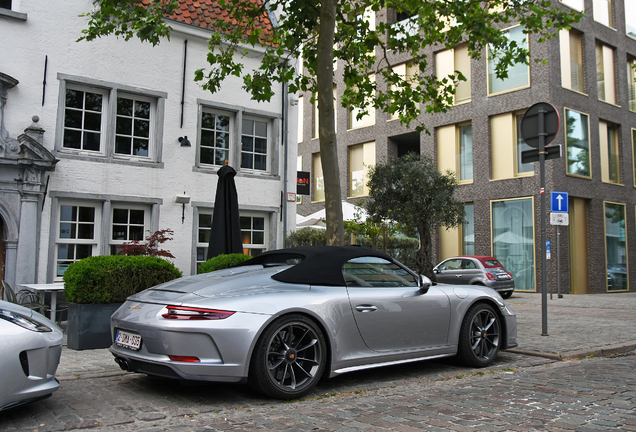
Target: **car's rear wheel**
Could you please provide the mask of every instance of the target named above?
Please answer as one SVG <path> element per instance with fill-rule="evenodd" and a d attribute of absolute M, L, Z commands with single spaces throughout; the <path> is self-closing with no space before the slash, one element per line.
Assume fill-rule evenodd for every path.
<path fill-rule="evenodd" d="M 503 299 L 507 299 L 511 297 L 513 293 L 513 292 L 511 289 L 510 291 L 500 292 L 500 294 Z"/>
<path fill-rule="evenodd" d="M 478 303 L 470 308 L 466 314 L 462 323 L 460 334 L 458 350 L 458 357 L 464 364 L 475 367 L 484 367 L 490 365 L 495 359 L 500 349 L 502 335 L 500 321 L 499 317 L 495 311 L 490 305 L 483 303 Z"/>
<path fill-rule="evenodd" d="M 291 399 L 301 397 L 306 394 L 317 384 L 324 370 L 326 362 L 326 342 L 321 330 L 311 319 L 301 315 L 287 315 L 273 322 L 264 332 L 258 340 L 250 367 L 249 381 L 251 386 L 257 390 L 269 396 L 281 399 Z"/>

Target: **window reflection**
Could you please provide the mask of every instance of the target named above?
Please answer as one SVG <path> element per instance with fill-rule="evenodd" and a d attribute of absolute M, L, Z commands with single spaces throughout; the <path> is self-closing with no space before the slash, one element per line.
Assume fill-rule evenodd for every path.
<path fill-rule="evenodd" d="M 621 291 L 628 290 L 627 263 L 627 246 L 625 228 L 625 207 L 623 204 L 609 203 L 605 202 L 605 241 L 607 265 L 607 291 Z"/>
<path fill-rule="evenodd" d="M 535 291 L 534 229 L 533 210 L 533 202 L 531 198 L 497 201 L 492 203 L 492 215 L 493 251 L 494 255 L 515 278 L 515 289 L 523 291 Z"/>

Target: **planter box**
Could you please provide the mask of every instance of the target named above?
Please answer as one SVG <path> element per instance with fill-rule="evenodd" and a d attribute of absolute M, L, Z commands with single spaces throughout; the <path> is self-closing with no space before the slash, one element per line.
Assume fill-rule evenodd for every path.
<path fill-rule="evenodd" d="M 68 311 L 67 332 L 67 347 L 74 350 L 97 349 L 101 349 L 110 347 L 112 343 L 112 336 L 110 332 L 110 317 L 121 305 L 121 303 L 107 304 L 84 304 L 70 303 Z"/>

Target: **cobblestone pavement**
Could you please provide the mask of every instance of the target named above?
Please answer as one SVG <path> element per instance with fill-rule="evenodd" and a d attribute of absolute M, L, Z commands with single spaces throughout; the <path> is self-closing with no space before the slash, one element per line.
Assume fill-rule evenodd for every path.
<path fill-rule="evenodd" d="M 255 430 L 364 432 L 371 431 L 471 431 L 604 431 L 615 430 L 636 431 L 636 355 L 631 353 L 618 356 L 598 357 L 569 361 L 544 360 L 548 363 L 502 368 L 502 361 L 497 367 L 484 370 L 469 370 L 439 363 L 425 362 L 405 368 L 384 368 L 381 372 L 348 374 L 322 383 L 310 397 L 298 401 L 284 402 L 264 399 L 250 393 L 246 386 L 211 384 L 185 387 L 175 383 L 134 374 L 64 381 L 60 390 L 50 398 L 0 415 L 0 430 L 5 432 L 24 431 L 79 431 L 96 428 L 109 431 L 251 431 Z"/>
<path fill-rule="evenodd" d="M 553 297 L 548 306 L 549 336 L 541 336 L 541 295 L 516 293 L 508 302 L 519 317 L 519 348 L 501 354 L 491 367 L 484 369 L 465 368 L 450 361 L 422 362 L 347 374 L 321 383 L 306 399 L 292 402 L 283 402 L 266 399 L 252 393 L 247 386 L 209 383 L 189 385 L 120 371 L 107 350 L 72 351 L 64 348 L 58 374 L 62 386 L 51 398 L 0 414 L 0 431 L 72 431 L 96 428 L 111 431 L 181 431 L 270 430 L 285 431 L 326 430 L 343 432 L 396 430 L 465 431 L 469 430 L 558 431 L 636 430 L 636 354 L 629 352 L 636 347 L 636 294 L 624 294 Z M 560 361 L 572 357 L 584 359 Z"/>

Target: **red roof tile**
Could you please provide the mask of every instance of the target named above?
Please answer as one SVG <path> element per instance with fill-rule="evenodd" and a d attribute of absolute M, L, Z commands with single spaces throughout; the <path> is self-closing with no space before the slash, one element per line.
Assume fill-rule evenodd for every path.
<path fill-rule="evenodd" d="M 220 8 L 216 0 L 179 0 L 179 6 L 170 18 L 174 19 L 178 21 L 190 24 L 192 23 L 202 28 L 213 29 L 212 23 L 219 18 L 222 18 L 225 22 L 237 24 L 230 11 Z M 256 23 L 257 27 L 264 31 L 261 40 L 267 40 L 273 32 L 273 26 L 266 11 Z M 254 4 L 263 5 L 263 0 L 249 0 Z M 147 4 L 147 0 L 142 1 Z"/>

